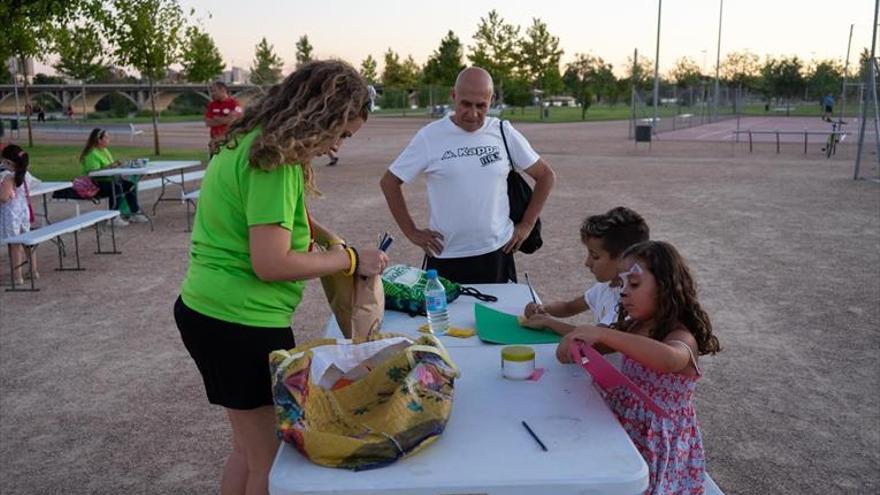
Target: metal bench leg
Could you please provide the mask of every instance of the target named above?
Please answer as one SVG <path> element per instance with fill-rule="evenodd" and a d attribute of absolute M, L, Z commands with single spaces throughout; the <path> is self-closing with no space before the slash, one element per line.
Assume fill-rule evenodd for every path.
<path fill-rule="evenodd" d="M 12 292 L 16 290 L 15 278 L 14 274 L 15 268 L 13 260 L 13 253 L 12 255 L 13 246 L 10 244 L 8 244 L 8 252 L 10 271 L 11 289 L 6 289 Z"/>
<path fill-rule="evenodd" d="M 100 224 L 95 224 L 96 237 L 97 243 L 97 250 L 94 254 L 122 254 L 117 248 L 115 233 L 115 228 L 111 219 L 107 221 L 110 225 L 111 234 L 113 249 L 112 251 L 106 251 L 102 250 L 100 241 L 101 237 L 100 230 Z"/>
<path fill-rule="evenodd" d="M 81 267 L 79 251 L 78 236 L 78 231 L 73 231 L 74 240 L 75 254 L 76 264 L 76 268 L 65 268 L 62 264 L 56 271 L 85 271 L 85 268 Z M 59 254 L 59 261 L 61 265 L 61 259 Z"/>
<path fill-rule="evenodd" d="M 33 260 L 33 256 L 35 256 L 35 246 L 24 246 L 25 261 L 23 261 L 27 263 L 30 277 L 31 287 L 30 291 L 36 291 L 40 290 L 35 287 L 35 282 Z"/>
<path fill-rule="evenodd" d="M 33 266 L 31 262 L 32 248 L 31 246 L 22 246 L 25 258 L 19 265 L 15 265 L 12 259 L 12 246 L 11 243 L 8 247 L 8 251 L 10 262 L 10 268 L 11 288 L 6 289 L 7 292 L 35 292 L 40 290 L 35 287 L 35 283 L 33 275 Z M 28 263 L 31 280 L 31 288 L 16 287 L 15 277 L 14 275 L 15 269 L 23 266 Z"/>
<path fill-rule="evenodd" d="M 190 206 L 191 204 L 190 200 L 185 200 L 186 206 L 186 215 L 187 227 L 186 232 L 190 232 L 192 231 L 191 210 Z"/>
<path fill-rule="evenodd" d="M 160 174 L 161 184 L 161 190 L 159 196 L 152 206 L 152 214 L 155 215 L 157 206 L 159 202 L 163 200 L 165 194 L 166 184 L 166 178 L 164 173 Z"/>

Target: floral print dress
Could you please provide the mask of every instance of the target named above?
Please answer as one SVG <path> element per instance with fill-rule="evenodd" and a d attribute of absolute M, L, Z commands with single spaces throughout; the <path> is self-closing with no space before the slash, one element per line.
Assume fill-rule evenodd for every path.
<path fill-rule="evenodd" d="M 0 239 L 16 236 L 29 231 L 30 229 L 30 221 L 25 184 L 16 187 L 13 197 L 8 201 L 4 203 L 0 203 Z M 0 168 L 0 183 L 8 177 L 15 176 L 11 171 Z"/>
<path fill-rule="evenodd" d="M 605 399 L 649 466 L 649 486 L 644 495 L 679 494 L 702 495 L 705 464 L 703 445 L 693 401 L 695 386 L 701 374 L 692 351 L 684 342 L 672 341 L 687 346 L 698 376 L 691 376 L 675 373 L 664 373 L 653 370 L 624 355 L 621 371 L 669 414 L 670 418 L 660 418 L 645 407 L 641 400 L 623 387 L 612 389 Z"/>

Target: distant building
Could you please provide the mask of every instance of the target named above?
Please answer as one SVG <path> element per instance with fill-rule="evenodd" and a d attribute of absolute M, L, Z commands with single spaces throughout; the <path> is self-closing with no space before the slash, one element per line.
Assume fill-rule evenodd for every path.
<path fill-rule="evenodd" d="M 230 70 L 224 71 L 219 79 L 228 84 L 250 84 L 250 73 L 246 70 L 242 68 L 233 66 Z"/>
<path fill-rule="evenodd" d="M 183 73 L 169 68 L 166 71 L 165 76 L 161 82 L 168 84 L 181 84 L 187 82 L 185 77 Z"/>
<path fill-rule="evenodd" d="M 17 57 L 11 57 L 6 60 L 6 65 L 10 73 L 12 73 L 19 81 L 23 77 L 27 77 L 29 82 L 33 82 L 34 70 L 34 60 L 31 58 L 26 58 L 23 65 Z"/>
<path fill-rule="evenodd" d="M 577 106 L 577 102 L 575 98 L 570 96 L 551 96 L 544 100 L 545 104 L 554 106 L 559 107 L 572 107 Z"/>

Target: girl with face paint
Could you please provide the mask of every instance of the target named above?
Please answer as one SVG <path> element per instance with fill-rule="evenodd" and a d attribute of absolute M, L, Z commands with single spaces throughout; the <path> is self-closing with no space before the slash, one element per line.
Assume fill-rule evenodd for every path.
<path fill-rule="evenodd" d="M 713 335 L 711 322 L 696 298 L 696 287 L 690 271 L 676 249 L 666 242 L 648 241 L 629 247 L 623 254 L 619 268 L 623 285 L 618 321 L 614 328 L 589 326 L 579 327 L 565 336 L 557 349 L 557 355 L 561 362 L 572 362 L 570 350 L 573 342 L 579 341 L 605 352 L 619 351 L 623 354 L 622 372 L 668 413 L 670 417 L 658 417 L 627 389 L 622 386 L 607 393 L 605 399 L 649 466 L 649 494 L 702 493 L 705 458 L 693 401 L 696 383 L 701 375 L 697 356 L 720 352 L 719 340 Z"/>

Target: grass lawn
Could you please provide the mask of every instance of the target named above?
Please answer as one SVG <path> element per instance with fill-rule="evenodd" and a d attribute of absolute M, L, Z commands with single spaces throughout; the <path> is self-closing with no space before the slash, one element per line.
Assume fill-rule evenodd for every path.
<path fill-rule="evenodd" d="M 78 157 L 83 147 L 76 145 L 36 145 L 32 147 L 24 147 L 30 156 L 30 165 L 29 170 L 33 175 L 41 180 L 69 180 L 81 175 Z M 152 160 L 199 160 L 203 161 L 207 159 L 206 152 L 201 150 L 171 149 L 162 152 L 161 156 L 152 155 L 152 148 L 140 147 L 112 147 L 114 158 L 124 160 L 138 158 L 148 158 Z"/>

